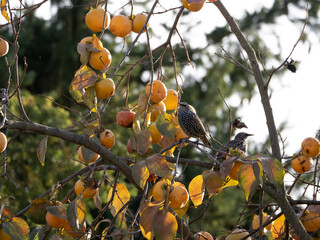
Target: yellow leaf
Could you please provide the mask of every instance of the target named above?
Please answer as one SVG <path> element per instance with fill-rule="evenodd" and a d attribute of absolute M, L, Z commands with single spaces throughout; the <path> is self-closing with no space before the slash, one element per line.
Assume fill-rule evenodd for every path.
<path fill-rule="evenodd" d="M 285 233 L 285 217 L 286 216 L 282 215 L 274 221 L 272 227 L 272 235 L 274 239 L 277 239 L 282 237 Z"/>
<path fill-rule="evenodd" d="M 94 85 L 94 84 L 98 77 L 97 76 L 95 72 L 86 65 L 82 65 L 77 71 L 72 81 L 72 89 L 73 91 L 78 90 Z"/>
<path fill-rule="evenodd" d="M 116 188 L 114 195 L 113 200 L 109 207 L 111 212 L 114 217 L 120 209 L 130 200 L 130 194 L 128 190 L 125 185 L 121 184 L 122 183 L 117 183 Z M 108 201 L 111 199 L 112 195 L 114 189 L 112 187 L 109 191 L 107 198 L 107 202 Z"/>
<path fill-rule="evenodd" d="M 198 175 L 192 179 L 189 185 L 188 189 L 190 197 L 193 203 L 196 207 L 202 204 L 203 198 L 204 196 L 205 186 L 204 184 L 202 175 Z"/>
<path fill-rule="evenodd" d="M 9 22 L 10 22 L 10 20 L 9 16 L 7 12 L 7 6 L 6 8 L 7 1 L 5 0 L 1 0 L 1 13 L 4 18 Z"/>

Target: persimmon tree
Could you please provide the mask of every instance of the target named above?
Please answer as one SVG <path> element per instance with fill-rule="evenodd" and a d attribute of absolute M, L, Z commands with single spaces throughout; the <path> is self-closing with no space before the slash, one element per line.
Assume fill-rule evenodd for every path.
<path fill-rule="evenodd" d="M 19 35 L 23 25 L 23 18 L 42 5 L 45 1 L 28 8 L 21 3 L 18 16 L 16 9 L 11 8 L 9 1 L 1 0 L 1 11 L 11 29 L 13 36 L 12 40 L 2 38 L 0 42 L 7 41 L 14 54 L 12 59 L 5 57 L 6 51 L 2 53 L 1 64 L 6 64 L 9 79 L 1 82 L 1 128 L 3 132 L 0 143 L 3 158 L 1 191 L 5 193 L 5 183 L 14 181 L 6 171 L 10 166 L 6 149 L 14 148 L 16 139 L 20 133 L 42 135 L 34 154 L 45 168 L 46 151 L 50 148 L 49 138 L 57 138 L 74 147 L 69 152 L 68 159 L 83 167 L 79 170 L 66 175 L 22 209 L 14 213 L 10 208 L 12 196 L 1 195 L 1 218 L 0 237 L 10 239 L 131 239 L 144 237 L 148 239 L 211 239 L 203 223 L 211 213 L 208 209 L 216 197 L 228 188 L 241 188 L 244 198 L 243 213 L 253 206 L 255 210 L 240 215 L 238 221 L 233 223 L 233 228 L 210 234 L 220 239 L 291 239 L 310 239 L 319 236 L 320 211 L 318 207 L 317 193 L 319 186 L 319 177 L 317 173 L 320 144 L 317 138 L 311 137 L 305 140 L 295 156 L 285 156 L 281 148 L 281 136 L 276 127 L 269 96 L 269 90 L 272 78 L 279 70 L 286 67 L 292 71 L 296 68 L 289 60 L 304 31 L 305 24 L 291 52 L 275 69 L 267 69 L 262 59 L 257 54 L 258 49 L 254 49 L 221 1 L 184 0 L 171 9 L 156 12 L 156 7 L 161 5 L 159 0 L 154 1 L 148 12 L 134 15 L 135 3 L 131 1 L 121 7 L 131 9 L 131 15 L 110 14 L 109 9 L 112 3 L 95 1 L 84 18 L 87 26 L 92 31 L 90 36 L 80 39 L 75 47 L 79 55 L 79 65 L 69 86 L 69 94 L 77 104 L 77 110 L 56 103 L 59 107 L 79 113 L 80 120 L 61 127 L 34 122 L 25 109 L 26 105 L 32 108 L 32 102 L 26 102 L 22 95 L 24 77 L 28 70 L 26 59 L 22 68 L 19 61 Z M 262 152 L 247 155 L 238 149 L 228 149 L 223 159 L 218 159 L 216 153 L 222 153 L 222 144 L 211 135 L 211 141 L 217 145 L 209 146 L 188 137 L 181 128 L 177 117 L 178 101 L 182 99 L 192 105 L 183 95 L 184 84 L 175 50 L 172 44 L 173 38 L 178 38 L 190 65 L 189 50 L 178 29 L 179 23 L 185 11 L 198 11 L 210 4 L 219 10 L 235 37 L 245 57 L 233 56 L 226 52 L 223 58 L 250 74 L 258 88 L 265 115 L 271 149 L 261 146 Z M 175 13 L 166 40 L 155 48 L 151 47 L 150 19 L 156 14 L 165 14 L 169 12 Z M 149 79 L 131 107 L 128 103 L 131 73 L 147 61 Z M 123 38 L 123 43 L 128 45 L 121 59 L 112 59 L 113 53 L 102 40 L 105 33 L 110 30 L 115 37 L 124 37 L 136 33 L 130 44 Z M 121 155 L 113 153 L 113 146 L 119 144 L 112 129 L 115 123 L 130 133 Z M 104 125 L 103 117 L 113 105 L 116 93 L 123 98 L 124 105 L 110 125 Z M 294 199 L 290 194 L 300 180 L 305 187 L 314 187 L 313 200 Z M 231 111 L 221 92 L 217 90 L 229 111 L 229 136 L 233 135 L 234 129 L 245 127 L 245 123 L 231 117 Z M 203 169 L 186 185 L 180 181 L 186 169 L 196 166 Z M 163 63 L 169 52 L 175 87 L 168 90 L 169 81 Z M 132 55 L 133 49 L 139 45 L 139 38 L 146 36 L 147 46 L 142 57 L 136 59 Z M 200 151 L 203 161 L 180 157 L 187 147 Z M 295 182 L 288 190 L 284 184 L 284 178 L 286 174 L 295 176 Z M 190 221 L 188 211 L 203 206 L 203 211 Z M 253 217 L 253 223 L 250 228 L 241 225 L 243 218 Z M 294 169 L 300 169 L 293 175 L 284 167 L 291 160 Z M 309 182 L 301 179 L 301 174 L 311 175 L 313 179 Z M 14 110 L 10 108 L 10 101 L 16 101 L 19 108 Z M 201 222 L 201 229 L 192 229 L 193 222 Z M 67 193 L 59 200 L 59 192 L 67 188 Z M 94 211 L 88 220 L 88 204 Z M 125 87 L 125 94 L 119 93 L 120 85 Z M 264 194 L 272 199 L 264 202 Z M 307 164 L 300 159 L 308 158 Z M 99 198 L 103 193 L 107 199 Z"/>

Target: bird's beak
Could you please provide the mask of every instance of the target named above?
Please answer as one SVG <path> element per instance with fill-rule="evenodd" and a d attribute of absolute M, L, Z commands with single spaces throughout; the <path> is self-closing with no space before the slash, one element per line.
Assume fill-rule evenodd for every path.
<path fill-rule="evenodd" d="M 245 135 L 250 136 L 254 136 L 254 134 L 248 134 L 248 133 Z"/>

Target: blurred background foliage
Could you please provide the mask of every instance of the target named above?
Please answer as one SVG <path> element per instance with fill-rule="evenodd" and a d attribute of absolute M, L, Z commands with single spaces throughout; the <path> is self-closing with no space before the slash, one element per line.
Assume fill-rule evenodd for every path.
<path fill-rule="evenodd" d="M 22 99 L 28 115 L 32 121 L 60 128 L 67 129 L 89 111 L 76 104 L 68 92 L 69 85 L 75 72 L 80 66 L 79 56 L 76 50 L 77 43 L 83 38 L 92 34 L 85 25 L 84 17 L 90 6 L 86 0 L 66 1 L 52 0 L 51 5 L 58 10 L 49 21 L 43 20 L 32 13 L 23 19 L 19 38 L 20 48 L 19 52 L 20 72 L 23 72 L 23 60 L 25 56 L 28 67 L 22 86 Z M 227 100 L 232 96 L 237 96 L 239 100 L 239 107 L 244 99 L 252 99 L 255 83 L 253 77 L 243 70 L 214 55 L 214 51 L 218 52 L 221 45 L 241 63 L 246 64 L 240 56 L 240 50 L 227 25 L 216 28 L 206 35 L 207 46 L 200 48 L 193 48 L 188 41 L 192 36 L 185 34 L 184 38 L 192 63 L 202 71 L 203 78 L 189 74 L 187 70 L 190 66 L 185 64 L 188 60 L 184 49 L 179 43 L 173 46 L 176 56 L 178 69 L 184 80 L 182 100 L 192 104 L 205 124 L 209 126 L 212 135 L 222 143 L 228 142 L 229 114 L 217 89 L 221 90 L 223 97 Z M 16 184 L 6 181 L 1 192 L 1 196 L 13 196 L 16 200 L 11 204 L 16 212 L 22 209 L 34 199 L 66 177 L 84 167 L 75 160 L 77 146 L 49 136 L 45 167 L 40 165 L 36 155 L 38 145 L 43 136 L 27 133 L 8 131 L 10 141 L 7 153 L 9 163 L 7 172 Z M 296 18 L 290 12 L 290 8 L 305 9 L 307 0 L 274 0 L 270 8 L 261 8 L 252 13 L 245 13 L 243 19 L 237 19 L 240 27 L 255 49 L 260 51 L 264 62 L 276 59 L 281 61 L 280 56 L 272 53 L 257 30 L 264 24 L 275 25 L 281 17 L 286 16 L 294 22 L 303 23 L 305 19 Z M 228 188 L 212 199 L 204 226 L 205 230 L 216 233 L 233 227 L 242 209 L 238 204 L 246 204 L 243 195 L 238 188 Z M 118 126 L 115 121 L 115 117 L 125 104 L 126 77 L 121 83 L 115 95 L 102 114 L 103 127 L 113 130 L 116 137 L 116 143 L 112 150 L 115 154 L 122 156 L 127 154 L 126 145 L 132 131 Z M 150 75 L 150 66 L 148 58 L 131 72 L 130 79 L 129 106 L 134 106 Z M 112 53 L 112 67 L 116 67 L 134 37 L 129 36 L 122 51 L 122 40 L 114 38 L 107 29 L 101 41 Z M 133 48 L 129 58 L 113 78 L 116 84 L 124 72 L 138 59 L 146 54 L 148 50 L 146 43 L 139 43 Z M 164 81 L 169 88 L 176 88 L 171 53 L 167 50 L 163 63 Z M 319 1 L 309 0 L 309 28 L 318 26 Z M 182 150 L 181 157 L 209 161 L 205 157 L 190 147 L 186 147 Z M 191 179 L 204 170 L 196 167 L 187 167 L 182 181 L 188 186 Z M 16 119 L 20 116 L 17 98 L 10 98 L 8 118 Z M 5 87 L 9 73 L 3 60 L 0 63 L 1 87 Z M 0 29 L 2 35 L 11 41 L 13 37 L 9 27 L 6 26 Z M 58 196 L 62 199 L 72 187 L 75 181 L 62 188 Z M 190 221 L 199 215 L 201 208 L 188 210 Z M 96 211 L 92 201 L 87 201 L 91 209 L 93 215 L 89 217 L 89 223 L 95 215 Z M 106 203 L 107 187 L 103 187 L 101 194 L 102 203 Z M 150 1 L 140 1 L 139 5 L 144 7 L 147 12 L 150 6 Z M 236 107 L 232 107 L 232 118 L 241 116 Z M 191 229 L 196 230 L 200 228 L 201 220 L 191 224 Z M 249 228 L 249 218 L 242 222 L 242 227 Z M 150 26 L 151 36 L 156 38 L 156 32 Z M 60 105 L 75 109 L 78 113 L 72 112 Z M 308 41 L 308 31 L 306 31 L 303 41 Z M 10 92 L 15 88 L 16 83 L 12 82 Z M 172 23 L 162 26 L 169 30 Z M 192 13 L 184 11 L 182 18 Z M 8 59 L 12 59 L 13 51 L 9 52 Z M 110 172 L 107 176 L 112 179 L 114 173 Z M 251 146 L 250 150 L 262 148 L 255 146 Z M 196 24 L 189 24 L 189 28 L 196 27 Z M 154 53 L 155 60 L 160 53 Z M 83 133 L 81 129 L 77 129 L 77 133 Z"/>

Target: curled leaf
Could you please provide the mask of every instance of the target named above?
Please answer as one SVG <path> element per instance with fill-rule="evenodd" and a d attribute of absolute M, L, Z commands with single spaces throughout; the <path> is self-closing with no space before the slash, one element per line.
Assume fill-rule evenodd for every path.
<path fill-rule="evenodd" d="M 37 156 L 42 166 L 46 165 L 45 164 L 45 156 L 47 149 L 47 144 L 48 136 L 47 136 L 41 140 L 38 147 L 37 152 Z"/>

